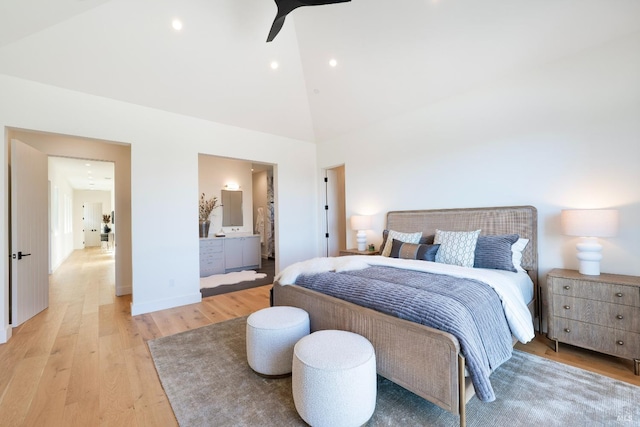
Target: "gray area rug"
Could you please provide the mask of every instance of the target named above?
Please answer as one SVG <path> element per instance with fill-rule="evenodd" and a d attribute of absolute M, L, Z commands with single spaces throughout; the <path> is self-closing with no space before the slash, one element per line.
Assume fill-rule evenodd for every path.
<path fill-rule="evenodd" d="M 180 426 L 306 426 L 295 410 L 291 390 L 291 378 L 277 379 L 265 379 L 255 374 L 246 363 L 245 335 L 246 317 L 244 317 L 149 341 L 148 343 L 157 371 Z M 596 374 L 515 350 L 513 357 L 492 374 L 491 380 L 498 399 L 491 403 L 481 403 L 474 396 L 467 405 L 467 426 L 640 426 L 640 388 Z M 379 377 L 376 409 L 367 426 L 459 426 L 459 418 L 383 378 Z"/>

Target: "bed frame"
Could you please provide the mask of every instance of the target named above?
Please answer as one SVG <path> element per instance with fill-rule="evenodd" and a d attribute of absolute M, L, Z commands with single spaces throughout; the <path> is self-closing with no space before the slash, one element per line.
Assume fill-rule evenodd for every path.
<path fill-rule="evenodd" d="M 299 307 L 309 312 L 312 331 L 331 329 L 348 330 L 364 336 L 371 341 L 375 349 L 378 374 L 452 413 L 460 416 L 460 426 L 466 426 L 466 402 L 476 393 L 469 378 L 465 378 L 465 360 L 461 353 L 458 340 L 452 335 L 433 328 L 397 318 L 295 285 L 282 286 L 275 282 L 273 289 L 273 304 Z M 481 234 L 507 234 L 516 233 L 530 241 L 523 253 L 522 266 L 526 269 L 534 284 L 534 299 L 528 306 L 534 317 L 539 314 L 538 302 L 537 211 L 533 206 L 514 206 L 487 208 L 424 210 L 414 211 L 392 211 L 387 214 L 387 229 L 405 232 L 423 231 L 423 236 L 434 235 L 436 229 L 455 231 L 467 231 L 481 229 Z"/>

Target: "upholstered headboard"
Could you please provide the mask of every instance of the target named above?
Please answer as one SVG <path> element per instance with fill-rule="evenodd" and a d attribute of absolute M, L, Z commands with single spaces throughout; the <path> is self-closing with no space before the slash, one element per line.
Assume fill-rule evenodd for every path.
<path fill-rule="evenodd" d="M 523 252 L 522 266 L 528 273 L 537 289 L 538 281 L 537 226 L 537 209 L 532 206 L 512 206 L 510 207 L 473 208 L 402 211 L 390 211 L 387 215 L 387 229 L 405 232 L 413 232 L 422 231 L 423 236 L 434 235 L 437 229 L 449 231 L 468 231 L 481 229 L 481 235 L 512 234 L 517 234 L 522 238 L 530 239 Z"/>

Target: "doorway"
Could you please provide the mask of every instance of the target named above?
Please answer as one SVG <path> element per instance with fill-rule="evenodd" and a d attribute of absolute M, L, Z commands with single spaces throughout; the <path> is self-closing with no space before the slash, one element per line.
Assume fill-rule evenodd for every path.
<path fill-rule="evenodd" d="M 61 191 L 62 185 L 56 190 L 56 185 L 52 183 L 49 191 L 51 199 L 56 199 L 61 211 L 71 212 L 68 218 L 80 218 L 80 221 L 62 220 L 62 215 L 57 216 L 59 242 L 50 244 L 83 249 L 82 201 L 99 201 L 103 203 L 103 208 L 109 207 L 103 214 L 112 214 L 111 228 L 115 230 L 114 214 L 117 213 L 117 241 L 113 242 L 117 248 L 112 255 L 115 260 L 115 296 L 132 294 L 131 209 L 131 148 L 129 144 L 116 142 L 12 128 L 7 128 L 8 141 L 17 139 L 57 160 L 68 160 L 89 159 L 80 161 L 80 165 L 84 170 L 84 178 L 88 179 L 87 163 L 90 163 L 93 174 L 94 190 L 82 190 L 84 195 L 75 194 L 73 201 Z M 113 170 L 111 180 L 105 180 L 113 190 L 108 193 L 103 193 L 102 198 L 95 200 L 91 199 L 105 190 L 99 186 L 105 176 L 102 170 L 97 167 L 107 165 Z M 54 268 L 62 263 L 65 259 L 52 259 L 50 265 Z M 50 231 L 54 231 L 51 224 Z"/>
<path fill-rule="evenodd" d="M 201 294 L 205 297 L 231 291 L 273 283 L 276 266 L 276 203 L 275 164 L 255 163 L 248 160 L 229 158 L 211 155 L 198 154 L 198 186 L 200 196 L 207 200 L 213 197 L 222 202 L 223 208 L 215 208 L 209 217 L 210 225 L 208 235 L 200 238 L 200 274 Z M 248 273 L 255 272 L 257 277 L 231 277 L 238 269 L 245 269 Z M 238 201 L 235 205 L 232 222 L 228 194 L 237 195 Z M 241 251 L 235 250 L 236 247 L 242 247 Z M 209 248 L 216 246 L 215 250 Z"/>
<path fill-rule="evenodd" d="M 325 224 L 326 256 L 331 257 L 339 256 L 340 249 L 346 249 L 346 212 L 345 189 L 345 167 L 343 165 L 328 169 L 325 169 L 324 184 L 325 182 L 325 203 L 324 207 L 325 213 Z"/>

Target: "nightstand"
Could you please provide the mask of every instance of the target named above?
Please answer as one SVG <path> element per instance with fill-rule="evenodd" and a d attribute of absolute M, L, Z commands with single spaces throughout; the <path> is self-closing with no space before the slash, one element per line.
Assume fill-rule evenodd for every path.
<path fill-rule="evenodd" d="M 339 252 L 339 256 L 356 255 L 378 255 L 381 253 L 378 251 L 367 251 L 369 250 L 361 251 L 357 250 L 359 249 L 354 248 L 352 249 L 340 250 Z"/>
<path fill-rule="evenodd" d="M 623 275 L 603 274 L 596 276 L 583 275 L 574 270 L 554 269 L 547 275 L 548 317 L 548 338 L 555 342 L 555 352 L 559 350 L 558 343 L 562 342 L 634 361 L 634 374 L 640 376 L 640 277 Z"/>

